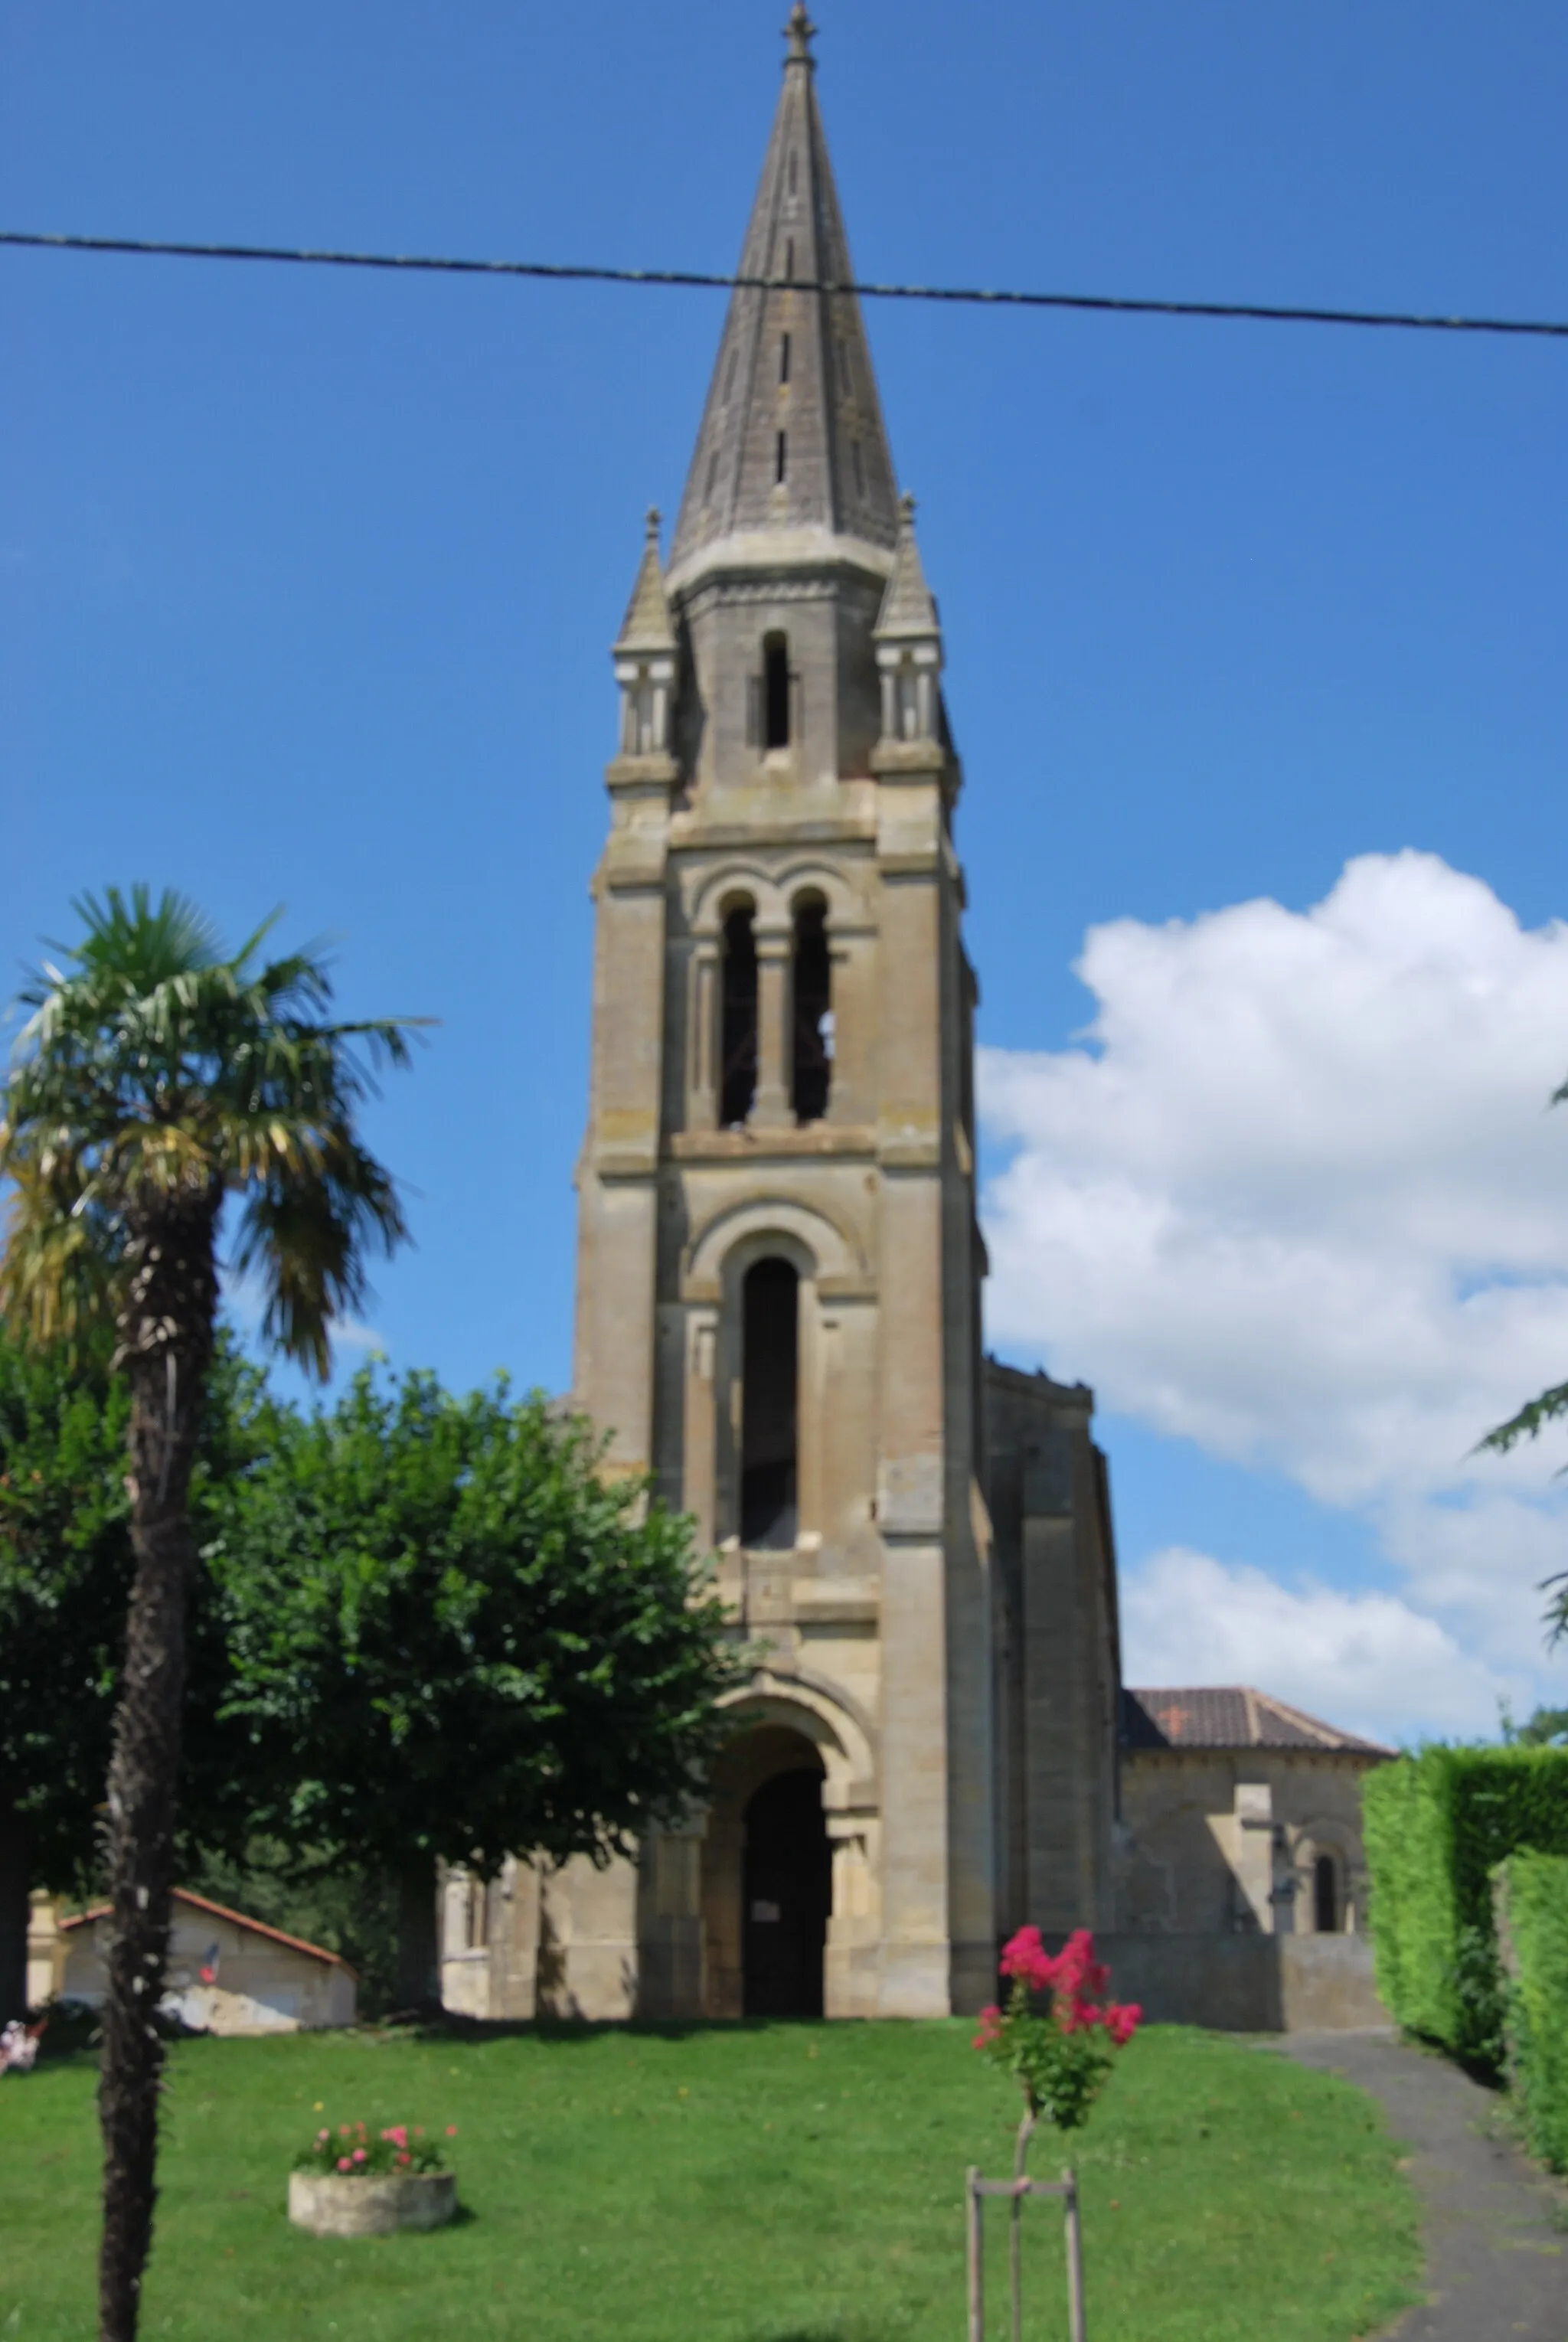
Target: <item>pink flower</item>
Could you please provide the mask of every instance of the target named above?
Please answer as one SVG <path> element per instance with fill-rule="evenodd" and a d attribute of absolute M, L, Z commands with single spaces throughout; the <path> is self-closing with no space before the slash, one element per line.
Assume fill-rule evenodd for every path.
<path fill-rule="evenodd" d="M 330 2135 L 327 2129 L 324 2127 L 318 2132 L 315 2143 L 319 2146 L 326 2142 Z"/>
<path fill-rule="evenodd" d="M 385 2136 L 400 2147 L 406 2147 L 408 2136 L 406 2127 L 400 2125 L 392 2127 Z"/>
<path fill-rule="evenodd" d="M 1023 1981 L 1033 1990 L 1045 1990 L 1054 1980 L 1054 1965 L 1044 1953 L 1039 1928 L 1030 1926 L 1018 1930 L 1003 1949 L 1000 1964 L 1002 1973 Z"/>
<path fill-rule="evenodd" d="M 346 2138 L 351 2136 L 351 2126 L 345 2123 L 340 2126 L 340 2137 Z"/>
<path fill-rule="evenodd" d="M 353 2162 L 357 2165 L 366 2160 L 366 2151 L 363 2147 L 355 2148 L 352 2158 Z"/>
<path fill-rule="evenodd" d="M 337 2168 L 340 2173 L 346 2173 L 352 2170 L 352 2165 L 350 2159 L 345 2157 L 338 2158 Z"/>
<path fill-rule="evenodd" d="M 394 2159 L 397 2166 L 401 2167 L 408 2165 L 412 2159 L 408 2152 L 400 2152 Z"/>
<path fill-rule="evenodd" d="M 1120 2005 L 1108 2002 L 1104 2013 L 1106 2027 L 1114 2045 L 1124 2047 L 1136 2030 L 1143 2015 L 1142 2007 L 1136 2004 Z"/>
<path fill-rule="evenodd" d="M 1109 1978 L 1107 1967 L 1094 1959 L 1094 1938 L 1090 1930 L 1074 1930 L 1054 1965 L 1055 1972 L 1053 1980 L 1056 1987 L 1076 1997 L 1090 1997 L 1104 1989 Z"/>
<path fill-rule="evenodd" d="M 1002 2011 L 998 2006 L 992 2004 L 983 2007 L 979 2015 L 980 2029 L 971 2045 L 977 2049 L 988 2048 L 1001 2037 Z"/>
<path fill-rule="evenodd" d="M 449 2137 L 454 2137 L 457 2134 L 457 2129 L 455 2125 L 447 2125 L 445 2134 Z"/>

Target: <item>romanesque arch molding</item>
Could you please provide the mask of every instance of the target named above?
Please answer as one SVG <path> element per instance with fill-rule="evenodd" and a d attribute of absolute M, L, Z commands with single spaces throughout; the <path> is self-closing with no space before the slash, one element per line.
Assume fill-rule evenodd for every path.
<path fill-rule="evenodd" d="M 826 903 L 829 931 L 836 936 L 869 924 L 860 887 L 853 882 L 854 866 L 832 866 L 814 856 L 801 858 L 778 871 L 774 883 L 790 917 L 804 899 L 816 894 Z"/>
<path fill-rule="evenodd" d="M 729 913 L 743 899 L 754 906 L 754 922 L 759 932 L 788 928 L 789 906 L 776 875 L 754 862 L 738 858 L 703 874 L 689 906 L 689 927 L 694 937 L 717 940 Z"/>
<path fill-rule="evenodd" d="M 821 1210 L 787 1196 L 751 1198 L 717 1212 L 696 1234 L 687 1252 L 683 1296 L 689 1301 L 721 1302 L 727 1287 L 764 1251 L 778 1251 L 790 1259 L 803 1277 L 842 1289 L 852 1288 L 868 1279 L 868 1265 L 859 1246 L 843 1228 Z"/>
<path fill-rule="evenodd" d="M 788 1728 L 812 1742 L 822 1760 L 826 1778 L 824 1804 L 830 1811 L 876 1803 L 876 1772 L 874 1737 L 869 1719 L 839 1686 L 830 1686 L 807 1674 L 764 1667 L 758 1669 L 749 1683 L 724 1696 L 721 1705 L 745 1726 L 774 1725 Z"/>

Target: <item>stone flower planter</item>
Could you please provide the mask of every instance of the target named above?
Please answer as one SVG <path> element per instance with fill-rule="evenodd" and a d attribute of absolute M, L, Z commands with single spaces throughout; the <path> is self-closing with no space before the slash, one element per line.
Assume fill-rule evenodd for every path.
<path fill-rule="evenodd" d="M 294 2171 L 289 2177 L 288 2213 L 291 2222 L 315 2234 L 340 2237 L 388 2234 L 405 2229 L 430 2230 L 452 2221 L 456 2208 L 456 2183 L 454 2172 L 358 2176 Z"/>

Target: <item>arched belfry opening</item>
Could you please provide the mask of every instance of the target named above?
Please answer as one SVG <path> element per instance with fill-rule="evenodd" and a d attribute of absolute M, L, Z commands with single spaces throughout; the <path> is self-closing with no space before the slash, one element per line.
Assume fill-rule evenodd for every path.
<path fill-rule="evenodd" d="M 750 1115 L 755 1096 L 757 1067 L 758 978 L 753 905 L 745 903 L 731 910 L 724 923 L 722 1007 L 720 1125 L 724 1127 L 744 1124 Z"/>
<path fill-rule="evenodd" d="M 791 1262 L 769 1256 L 754 1263 L 745 1274 L 742 1290 L 742 1410 L 740 1496 L 740 1536 L 743 1546 L 757 1549 L 789 1549 L 795 1544 L 798 1526 L 799 1342 L 799 1277 Z"/>
<path fill-rule="evenodd" d="M 823 1770 L 814 1753 L 801 1741 L 801 1761 L 754 1790 L 744 1808 L 742 1951 L 744 2014 L 749 2017 L 821 2017 L 824 2013 L 824 1957 L 832 1899 L 832 1859 L 822 1802 Z"/>
<path fill-rule="evenodd" d="M 1333 1853 L 1322 1852 L 1316 1855 L 1313 1866 L 1313 1905 L 1315 1931 L 1320 1934 L 1341 1933 L 1343 1924 L 1343 1914 L 1337 1865 Z"/>
<path fill-rule="evenodd" d="M 831 966 L 826 923 L 826 906 L 819 894 L 804 896 L 795 908 L 794 926 L 792 1102 L 796 1122 L 804 1126 L 826 1116 L 832 1079 L 834 1045 Z"/>

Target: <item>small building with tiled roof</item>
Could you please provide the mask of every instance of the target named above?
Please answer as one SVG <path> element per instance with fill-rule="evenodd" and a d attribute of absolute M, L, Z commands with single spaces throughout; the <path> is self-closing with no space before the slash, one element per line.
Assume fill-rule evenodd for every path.
<path fill-rule="evenodd" d="M 1249 1686 L 1124 1688 L 1121 1696 L 1121 1817 L 1117 1895 L 1119 1928 L 1131 1933 L 1184 1935 L 1344 1935 L 1365 1929 L 1366 1878 L 1361 1820 L 1361 1777 L 1396 1753 Z"/>
<path fill-rule="evenodd" d="M 352 2025 L 356 2012 L 356 1973 L 340 1956 L 187 1889 L 175 1888 L 164 2007 L 195 2030 L 224 2034 L 255 2034 Z M 112 1909 L 105 1903 L 58 1921 L 53 1990 L 62 1997 L 97 2006 L 105 1998 Z"/>

